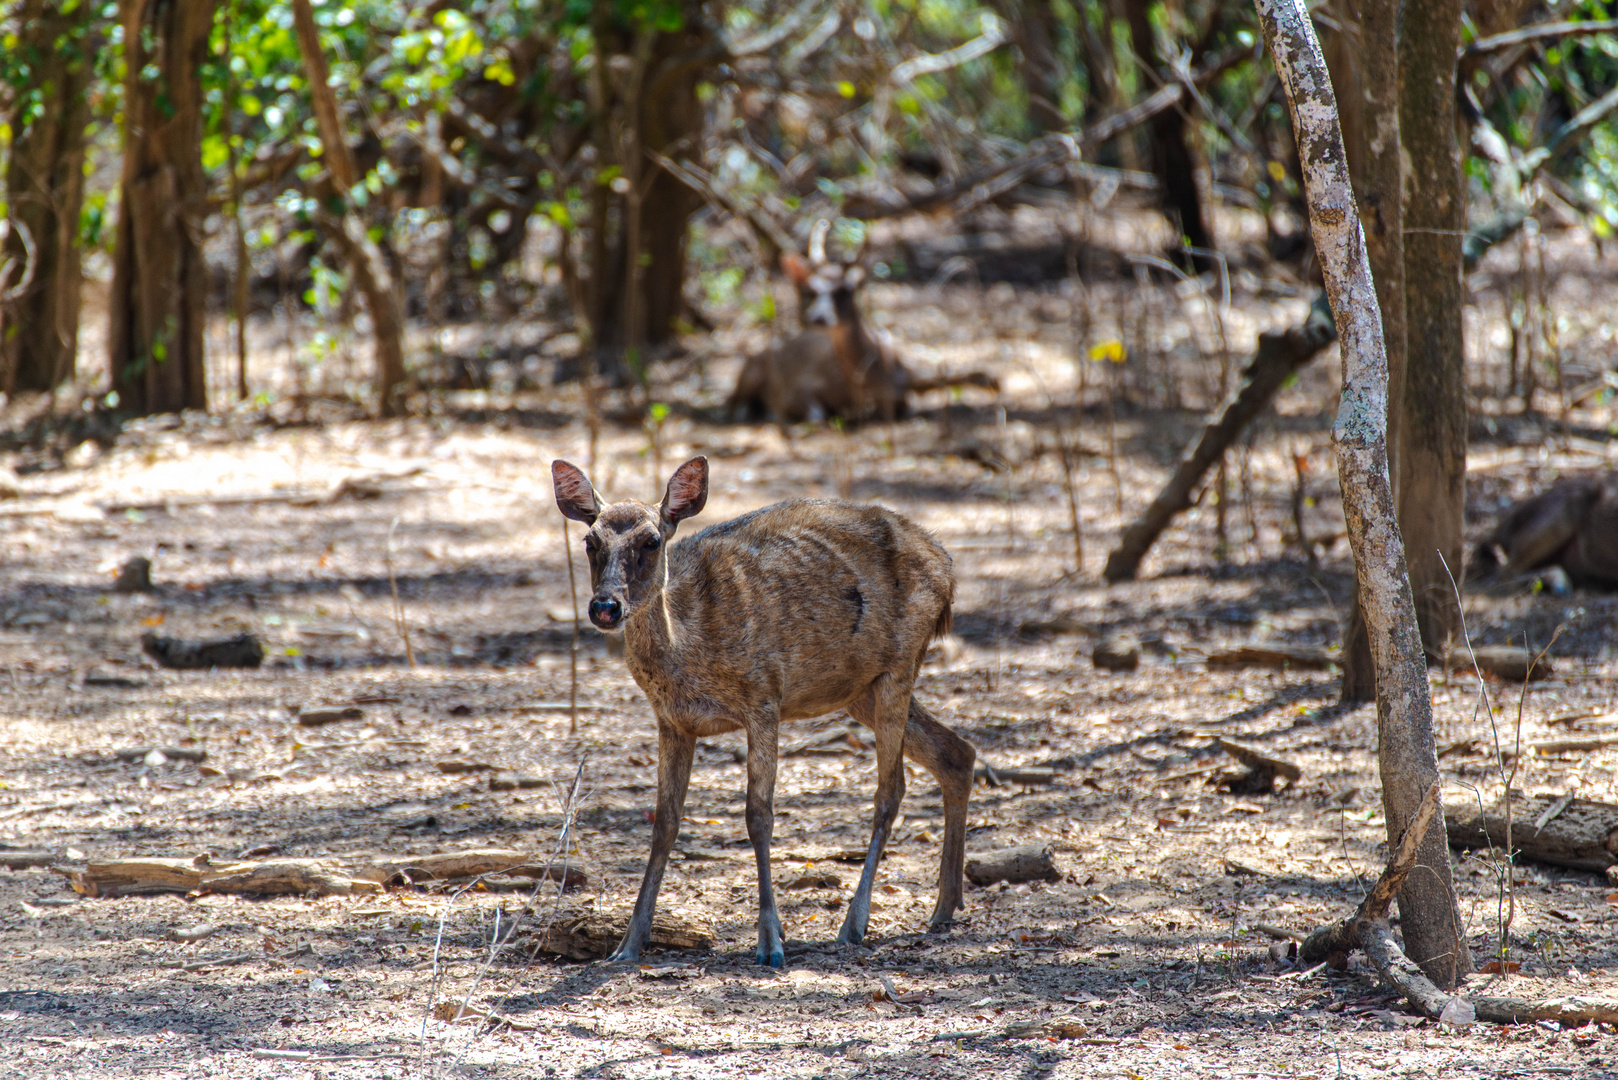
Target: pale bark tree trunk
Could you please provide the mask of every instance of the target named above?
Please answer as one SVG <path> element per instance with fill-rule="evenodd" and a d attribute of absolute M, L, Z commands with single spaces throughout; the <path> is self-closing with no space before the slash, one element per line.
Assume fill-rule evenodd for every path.
<path fill-rule="evenodd" d="M 1461 0 L 1428 0 L 1402 5 L 1398 39 L 1399 126 L 1409 171 L 1404 204 L 1404 251 L 1407 363 L 1398 434 L 1398 498 L 1422 640 L 1429 654 L 1439 655 L 1459 621 L 1450 572 L 1461 573 L 1467 416 L 1463 343 L 1463 239 L 1466 223 L 1461 154 L 1457 135 L 1456 74 L 1463 11 Z"/>
<path fill-rule="evenodd" d="M 1290 107 L 1309 206 L 1312 235 L 1341 340 L 1344 382 L 1333 432 L 1349 537 L 1355 558 L 1359 592 L 1377 672 L 1380 762 L 1388 835 L 1395 843 L 1412 821 L 1438 774 L 1433 739 L 1430 691 L 1401 540 L 1387 456 L 1388 396 L 1386 358 L 1378 303 L 1326 67 L 1303 0 L 1255 0 Z M 1419 869 L 1399 890 L 1401 924 L 1407 952 L 1439 986 L 1452 987 L 1471 967 L 1456 906 L 1444 830 L 1433 829 L 1420 844 Z"/>
<path fill-rule="evenodd" d="M 1359 0 L 1356 26 L 1361 123 L 1358 162 L 1350 152 L 1350 164 L 1357 164 L 1356 186 L 1382 319 L 1388 370 L 1389 402 L 1401 404 L 1388 410 L 1388 452 L 1390 462 L 1398 463 L 1404 397 L 1406 325 L 1401 146 L 1398 86 L 1398 15 L 1401 0 Z M 1344 638 L 1342 698 L 1347 701 L 1371 701 L 1376 697 L 1375 670 L 1358 595 L 1352 601 Z M 1395 466 L 1391 473 L 1397 498 L 1400 470 Z"/>
<path fill-rule="evenodd" d="M 376 366 L 375 376 L 379 414 L 387 418 L 401 413 L 406 379 L 403 342 L 404 321 L 397 291 L 386 259 L 348 203 L 361 178 L 345 137 L 335 95 L 309 0 L 293 0 L 294 22 L 304 62 L 327 170 L 342 202 L 339 215 L 322 214 L 320 223 L 348 263 L 354 283 L 364 297 L 372 324 Z"/>
<path fill-rule="evenodd" d="M 121 0 L 119 7 L 125 51 L 124 148 L 109 330 L 109 362 L 113 389 L 119 394 L 121 407 L 138 415 L 208 407 L 204 351 L 207 282 L 203 254 L 208 187 L 201 161 L 202 111 L 201 67 L 205 63 L 216 0 Z"/>
<path fill-rule="evenodd" d="M 83 2 L 71 7 L 58 0 L 25 0 L 19 13 L 18 55 L 31 69 L 30 89 L 40 93 L 39 107 L 13 116 L 13 139 L 5 179 L 10 218 L 24 229 L 36 244 L 35 268 L 29 287 L 8 304 L 2 321 L 7 331 L 0 339 L 0 390 L 45 391 L 71 380 L 75 374 L 81 273 L 78 231 L 84 191 L 85 129 L 88 117 L 87 90 L 100 35 L 94 31 L 94 6 Z M 25 254 L 19 230 L 9 232 L 0 262 L 9 257 L 22 266 Z"/>

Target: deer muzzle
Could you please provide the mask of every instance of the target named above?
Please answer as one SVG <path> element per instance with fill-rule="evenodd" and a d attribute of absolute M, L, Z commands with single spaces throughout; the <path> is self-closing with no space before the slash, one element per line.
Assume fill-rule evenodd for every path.
<path fill-rule="evenodd" d="M 588 614 L 592 623 L 596 628 L 605 632 L 612 632 L 621 629 L 624 618 L 624 609 L 622 604 L 616 597 L 597 597 L 592 599 L 588 606 Z"/>

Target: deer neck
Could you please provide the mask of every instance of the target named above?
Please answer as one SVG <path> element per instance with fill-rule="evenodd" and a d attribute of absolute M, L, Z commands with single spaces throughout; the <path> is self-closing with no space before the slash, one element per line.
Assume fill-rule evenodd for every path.
<path fill-rule="evenodd" d="M 669 556 L 665 546 L 658 572 L 660 580 L 655 592 L 630 616 L 625 627 L 626 645 L 636 654 L 647 656 L 665 655 L 678 649 L 684 637 L 669 598 L 671 574 Z"/>

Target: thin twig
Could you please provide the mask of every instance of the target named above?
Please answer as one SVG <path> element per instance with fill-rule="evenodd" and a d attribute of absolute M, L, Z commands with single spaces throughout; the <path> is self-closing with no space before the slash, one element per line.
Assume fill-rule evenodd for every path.
<path fill-rule="evenodd" d="M 400 519 L 397 515 L 391 522 L 386 543 L 385 554 L 393 605 L 393 612 L 397 631 L 402 638 L 406 652 L 408 666 L 414 670 L 416 663 L 407 622 L 396 580 L 393 555 L 394 534 Z"/>

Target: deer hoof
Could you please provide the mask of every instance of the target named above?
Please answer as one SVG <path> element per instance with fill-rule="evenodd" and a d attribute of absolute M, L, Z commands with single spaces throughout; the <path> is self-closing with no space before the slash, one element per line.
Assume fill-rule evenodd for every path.
<path fill-rule="evenodd" d="M 604 959 L 606 964 L 615 964 L 638 963 L 640 951 L 638 948 L 632 949 L 626 946 L 621 946 Z"/>
<path fill-rule="evenodd" d="M 935 919 L 929 923 L 927 933 L 932 934 L 941 935 L 948 934 L 951 930 L 953 926 L 953 918 L 947 918 L 945 919 Z"/>
<path fill-rule="evenodd" d="M 781 945 L 777 944 L 767 951 L 761 945 L 756 954 L 756 960 L 759 965 L 774 968 L 784 968 L 784 951 Z"/>

